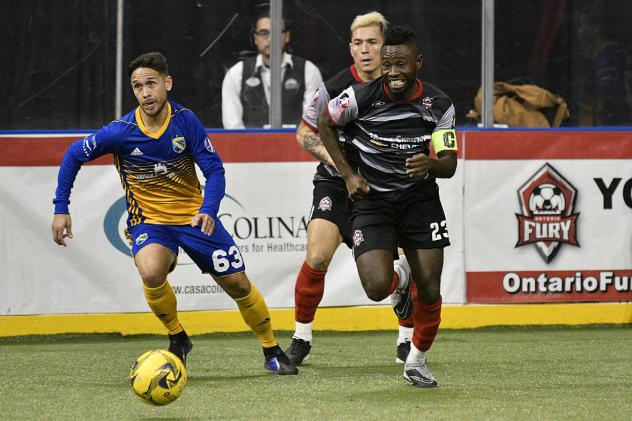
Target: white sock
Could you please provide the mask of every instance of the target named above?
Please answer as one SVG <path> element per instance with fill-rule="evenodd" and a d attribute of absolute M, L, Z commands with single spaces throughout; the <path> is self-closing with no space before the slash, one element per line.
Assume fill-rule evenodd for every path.
<path fill-rule="evenodd" d="M 394 261 L 394 270 L 397 274 L 399 278 L 398 290 L 399 289 L 403 288 L 409 280 L 410 272 L 409 263 L 408 265 L 407 259 L 405 255 L 400 255 L 398 259 Z"/>
<path fill-rule="evenodd" d="M 398 277 L 399 278 L 398 289 L 402 288 L 407 280 L 407 275 L 404 270 L 404 269 L 397 265 L 394 265 L 394 270 Z"/>
<path fill-rule="evenodd" d="M 301 323 L 297 321 L 295 323 L 295 332 L 293 338 L 301 339 L 308 342 L 312 343 L 312 322 L 308 323 Z"/>
<path fill-rule="evenodd" d="M 425 363 L 426 359 L 426 352 L 418 350 L 412 342 L 411 344 L 411 349 L 406 361 L 406 364 L 422 365 Z"/>
<path fill-rule="evenodd" d="M 396 344 L 399 345 L 399 344 L 412 341 L 413 327 L 407 327 L 399 325 L 399 332 Z"/>

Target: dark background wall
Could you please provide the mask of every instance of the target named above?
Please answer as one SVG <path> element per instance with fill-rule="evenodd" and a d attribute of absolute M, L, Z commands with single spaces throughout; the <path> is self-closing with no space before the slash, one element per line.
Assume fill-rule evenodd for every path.
<path fill-rule="evenodd" d="M 114 118 L 116 0 L 30 0 L 16 1 L 0 0 L 4 36 L 0 38 L 0 129 L 95 129 Z M 421 78 L 435 84 L 453 98 L 457 111 L 457 125 L 471 124 L 465 116 L 480 85 L 481 2 L 468 0 L 368 1 L 343 3 L 338 0 L 285 0 L 284 13 L 290 19 L 291 47 L 294 53 L 309 59 L 319 66 L 325 79 L 351 63 L 348 48 L 350 22 L 356 15 L 378 9 L 394 24 L 408 24 L 416 30 L 424 60 Z M 175 85 L 170 97 L 195 111 L 207 127 L 221 127 L 221 84 L 225 71 L 237 61 L 239 52 L 252 49 L 249 32 L 260 9 L 256 2 L 241 0 L 125 0 L 124 63 L 147 51 L 162 51 L 168 58 Z M 627 61 L 631 50 L 632 3 L 621 0 L 604 0 L 593 2 L 577 0 L 496 0 L 496 81 L 520 77 L 526 78 L 568 99 L 572 115 L 566 124 L 577 125 L 579 104 L 584 93 L 591 86 L 586 77 L 600 77 L 584 69 L 592 52 L 580 29 L 585 16 L 594 16 L 592 25 L 607 27 L 611 41 L 620 45 Z M 135 106 L 125 71 L 123 113 Z M 206 54 L 200 55 L 214 41 L 234 16 L 234 21 Z M 621 79 L 619 91 L 629 96 L 629 83 Z M 631 124 L 629 118 L 611 124 Z"/>

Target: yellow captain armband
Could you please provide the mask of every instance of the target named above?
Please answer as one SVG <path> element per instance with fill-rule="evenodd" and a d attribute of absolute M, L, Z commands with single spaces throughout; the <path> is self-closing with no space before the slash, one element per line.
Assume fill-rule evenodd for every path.
<path fill-rule="evenodd" d="M 458 148 L 455 131 L 454 129 L 441 129 L 433 132 L 431 138 L 435 153 L 439 154 L 438 153 L 444 150 L 451 150 L 455 151 L 459 149 Z"/>

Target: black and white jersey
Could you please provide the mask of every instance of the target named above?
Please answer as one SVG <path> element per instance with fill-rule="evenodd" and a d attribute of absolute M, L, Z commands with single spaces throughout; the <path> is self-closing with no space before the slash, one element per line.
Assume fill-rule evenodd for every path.
<path fill-rule="evenodd" d="M 315 132 L 318 133 L 317 124 L 317 119 L 319 115 L 331 99 L 337 96 L 346 88 L 357 83 L 364 84 L 357 71 L 355 65 L 351 65 L 327 80 L 323 82 L 315 94 L 312 103 L 304 111 L 302 118 L 303 122 Z M 334 167 L 320 163 L 314 177 L 314 181 L 337 179 L 336 181 L 341 181 L 341 177 Z M 339 133 L 341 142 L 344 142 L 344 133 Z"/>
<path fill-rule="evenodd" d="M 328 102 L 328 110 L 331 120 L 338 126 L 343 128 L 347 151 L 354 148 L 359 154 L 358 162 L 352 164 L 359 174 L 366 179 L 371 189 L 379 192 L 400 191 L 435 179 L 429 174 L 424 178 L 410 178 L 406 173 L 405 160 L 419 153 L 429 154 L 431 140 L 436 151 L 457 149 L 454 132 L 455 120 L 455 110 L 452 102 L 447 95 L 433 85 L 417 80 L 417 91 L 412 98 L 405 100 L 398 100 L 393 97 L 383 78 L 379 78 L 369 83 L 362 85 L 353 85 Z"/>

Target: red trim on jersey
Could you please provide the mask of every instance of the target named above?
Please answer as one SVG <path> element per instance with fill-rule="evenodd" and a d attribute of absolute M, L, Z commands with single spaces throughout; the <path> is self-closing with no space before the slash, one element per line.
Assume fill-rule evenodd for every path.
<path fill-rule="evenodd" d="M 336 127 L 342 127 L 336 123 L 333 119 L 330 113 L 328 106 L 326 107 L 327 113 L 327 114 L 331 123 Z"/>
<path fill-rule="evenodd" d="M 319 133 L 317 127 L 313 127 L 310 122 L 309 122 L 304 118 L 302 118 L 302 123 L 307 127 L 313 132 L 316 134 L 318 134 Z"/>
<path fill-rule="evenodd" d="M 414 98 L 409 99 L 412 100 L 419 98 L 422 94 L 424 89 L 423 83 L 418 79 L 416 80 L 417 86 L 417 90 Z"/>
<path fill-rule="evenodd" d="M 366 82 L 360 77 L 356 67 L 354 63 L 350 66 L 350 70 L 353 77 L 356 81 L 363 84 L 368 82 Z"/>
<path fill-rule="evenodd" d="M 384 80 L 383 87 L 383 88 L 385 92 L 389 98 L 395 101 L 403 102 L 408 101 L 412 101 L 417 99 L 422 95 L 423 91 L 423 83 L 418 79 L 416 79 L 417 89 L 415 93 L 412 97 L 406 99 L 400 100 L 396 99 L 391 92 L 387 85 L 386 80 Z"/>

